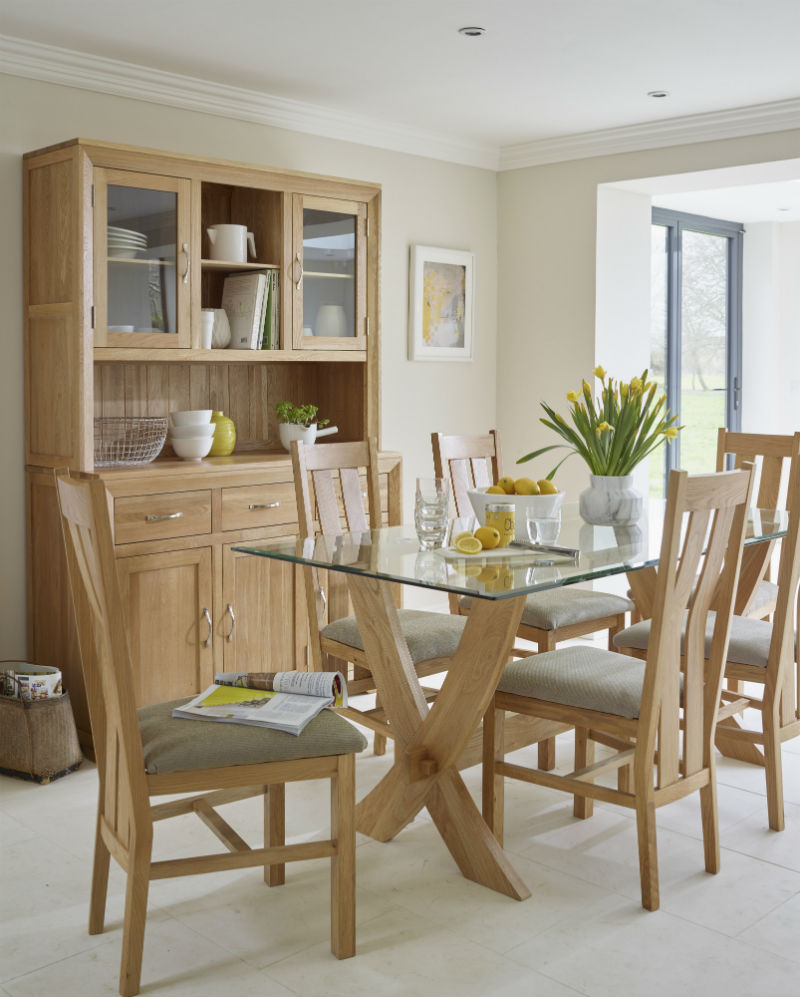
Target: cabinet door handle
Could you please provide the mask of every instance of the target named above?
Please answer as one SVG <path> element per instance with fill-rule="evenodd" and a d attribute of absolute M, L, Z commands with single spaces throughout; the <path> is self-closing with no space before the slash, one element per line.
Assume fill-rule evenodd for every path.
<path fill-rule="evenodd" d="M 204 607 L 202 614 L 208 625 L 208 634 L 206 639 L 203 643 L 203 647 L 210 648 L 213 635 L 213 623 L 208 608 Z"/>
<path fill-rule="evenodd" d="M 236 623 L 236 620 L 232 606 L 229 602 L 226 608 L 226 612 L 230 615 L 231 621 L 231 626 L 230 630 L 226 636 L 226 642 L 230 643 L 233 639 L 234 631 Z"/>
<path fill-rule="evenodd" d="M 281 505 L 280 501 L 276 501 L 268 503 L 249 503 L 249 510 L 256 510 L 277 508 Z"/>
<path fill-rule="evenodd" d="M 168 514 L 149 514 L 145 516 L 145 521 L 151 522 L 183 518 L 183 513 L 179 511 Z"/>
<path fill-rule="evenodd" d="M 188 284 L 191 268 L 191 258 L 188 245 L 185 241 L 182 245 L 182 251 L 186 258 L 186 268 L 181 281 L 185 284 Z"/>
<path fill-rule="evenodd" d="M 304 274 L 304 270 L 300 252 L 298 251 L 296 255 L 296 261 L 299 267 L 299 277 L 297 281 L 296 286 L 297 291 L 301 291 L 303 280 Z"/>

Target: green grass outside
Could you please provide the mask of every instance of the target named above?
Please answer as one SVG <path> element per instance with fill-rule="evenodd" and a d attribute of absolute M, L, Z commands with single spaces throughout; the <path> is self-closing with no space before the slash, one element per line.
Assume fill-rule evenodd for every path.
<path fill-rule="evenodd" d="M 725 392 L 703 391 L 688 392 L 683 391 L 679 424 L 686 427 L 680 431 L 681 447 L 681 468 L 693 473 L 706 473 L 714 470 L 716 463 L 716 444 L 718 427 L 725 425 Z M 663 449 L 659 448 L 650 457 L 649 477 L 650 495 L 654 497 L 663 497 L 664 478 L 663 474 L 664 462 Z"/>

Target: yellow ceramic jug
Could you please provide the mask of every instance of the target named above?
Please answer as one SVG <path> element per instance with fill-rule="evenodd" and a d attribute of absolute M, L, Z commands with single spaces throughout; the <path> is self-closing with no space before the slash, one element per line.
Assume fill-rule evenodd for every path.
<path fill-rule="evenodd" d="M 222 411 L 212 411 L 211 422 L 216 424 L 213 440 L 209 456 L 227 456 L 233 452 L 236 441 L 236 430 L 233 420 L 225 416 Z"/>

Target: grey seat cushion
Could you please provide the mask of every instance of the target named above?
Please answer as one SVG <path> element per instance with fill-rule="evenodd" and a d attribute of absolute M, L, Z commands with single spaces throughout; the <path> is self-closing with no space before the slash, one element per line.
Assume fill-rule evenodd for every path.
<path fill-rule="evenodd" d="M 522 619 L 523 624 L 545 630 L 552 630 L 573 624 L 588 623 L 593 620 L 634 610 L 634 604 L 631 600 L 613 594 L 574 589 L 570 587 L 563 587 L 532 594 L 527 597 Z M 466 596 L 459 600 L 460 606 L 466 610 L 472 605 L 472 597 Z"/>
<path fill-rule="evenodd" d="M 466 617 L 418 610 L 399 609 L 398 614 L 401 629 L 406 639 L 411 659 L 415 664 L 429 659 L 452 656 L 456 651 L 466 623 Z M 362 651 L 364 647 L 355 617 L 351 616 L 340 619 L 329 624 L 321 631 L 321 635 Z"/>
<path fill-rule="evenodd" d="M 770 622 L 746 617 L 733 616 L 727 658 L 730 662 L 758 667 L 766 667 L 772 635 L 772 626 Z M 613 640 L 615 647 L 642 650 L 647 650 L 650 634 L 650 619 L 637 623 L 615 635 Z M 705 656 L 710 656 L 716 613 L 710 612 L 707 617 L 705 640 Z M 685 633 L 686 612 L 684 613 L 684 621 L 681 640 L 682 650 Z"/>
<path fill-rule="evenodd" d="M 366 739 L 354 726 L 331 710 L 325 709 L 313 719 L 299 736 L 258 726 L 171 717 L 172 709 L 191 700 L 181 699 L 137 709 L 147 774 L 157 774 L 271 762 L 278 762 L 360 752 L 366 747 Z"/>
<path fill-rule="evenodd" d="M 506 666 L 498 686 L 499 691 L 560 704 L 583 708 L 633 719 L 639 716 L 646 662 L 632 657 L 593 647 L 569 646 L 514 661 Z"/>

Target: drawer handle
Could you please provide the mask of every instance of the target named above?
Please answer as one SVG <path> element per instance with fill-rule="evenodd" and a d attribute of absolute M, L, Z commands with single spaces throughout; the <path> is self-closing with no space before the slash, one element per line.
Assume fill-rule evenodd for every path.
<path fill-rule="evenodd" d="M 202 643 L 205 648 L 210 648 L 213 635 L 213 623 L 208 608 L 204 608 L 202 615 L 208 625 L 208 634 L 206 640 Z"/>
<path fill-rule="evenodd" d="M 236 623 L 236 620 L 232 606 L 229 602 L 227 605 L 226 612 L 230 615 L 231 621 L 231 627 L 229 632 L 226 636 L 226 642 L 230 643 L 233 639 L 234 631 Z"/>
<path fill-rule="evenodd" d="M 185 241 L 182 245 L 182 251 L 185 255 L 186 265 L 182 280 L 184 284 L 188 283 L 191 270 L 191 258 L 188 245 Z"/>
<path fill-rule="evenodd" d="M 249 510 L 256 510 L 278 508 L 281 504 L 279 500 L 274 502 L 266 503 L 249 503 Z"/>
<path fill-rule="evenodd" d="M 180 511 L 168 514 L 149 514 L 145 516 L 145 521 L 150 522 L 178 519 L 183 517 L 183 513 Z"/>

